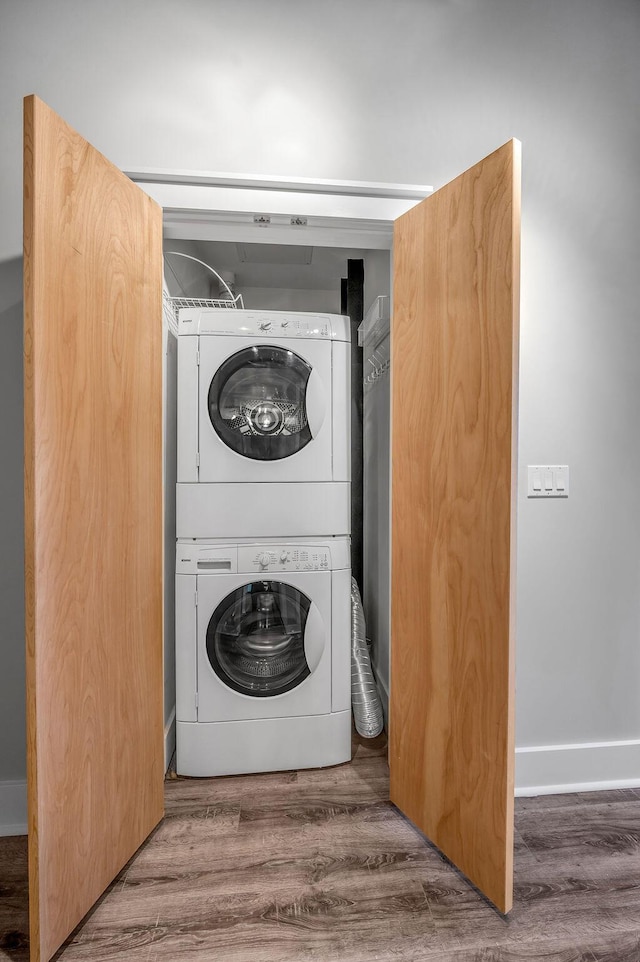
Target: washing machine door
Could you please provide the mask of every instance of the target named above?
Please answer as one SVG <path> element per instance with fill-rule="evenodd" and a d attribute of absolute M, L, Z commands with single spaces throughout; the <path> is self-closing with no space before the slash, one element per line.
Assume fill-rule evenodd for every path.
<path fill-rule="evenodd" d="M 318 663 L 324 646 L 321 632 L 313 623 L 319 614 L 306 594 L 296 587 L 280 581 L 255 581 L 237 588 L 223 599 L 212 614 L 206 633 L 206 652 L 211 667 L 221 681 L 236 692 L 258 698 L 274 697 L 294 690 L 310 675 Z"/>
<path fill-rule="evenodd" d="M 317 433 L 324 417 L 322 394 L 318 389 L 317 376 L 311 366 L 295 352 L 276 345 L 253 345 L 232 355 L 219 368 L 212 379 L 208 393 L 208 412 L 211 423 L 218 436 L 232 450 L 248 458 L 259 461 L 275 461 L 290 457 L 304 448 Z"/>

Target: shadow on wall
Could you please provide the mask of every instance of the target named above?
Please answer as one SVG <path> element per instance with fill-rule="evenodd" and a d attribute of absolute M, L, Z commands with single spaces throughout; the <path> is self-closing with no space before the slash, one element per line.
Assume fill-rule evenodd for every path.
<path fill-rule="evenodd" d="M 0 781 L 25 779 L 26 766 L 25 705 L 23 493 L 23 340 L 22 257 L 0 262 L 0 450 L 3 461 L 0 476 L 0 616 L 2 639 L 0 658 Z"/>

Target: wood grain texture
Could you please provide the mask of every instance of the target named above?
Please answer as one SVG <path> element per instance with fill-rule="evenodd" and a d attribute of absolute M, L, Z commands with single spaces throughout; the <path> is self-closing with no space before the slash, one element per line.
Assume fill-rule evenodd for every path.
<path fill-rule="evenodd" d="M 32 961 L 48 960 L 161 818 L 163 813 L 162 578 L 161 212 L 157 205 L 34 96 L 25 100 L 24 254 L 25 274 L 25 530 L 28 747 L 28 799 Z"/>
<path fill-rule="evenodd" d="M 519 274 L 520 180 L 519 144 L 513 140 L 401 217 L 394 231 L 394 313 L 392 325 L 392 610 L 390 744 L 391 799 L 504 913 L 511 905 L 513 851 L 515 495 Z"/>
<path fill-rule="evenodd" d="M 371 745 L 356 737 L 353 762 L 332 769 L 206 779 L 169 779 L 165 786 L 167 817 L 124 869 L 100 902 L 60 950 L 58 962 L 308 962 L 638 962 L 640 902 L 640 797 L 634 790 L 516 800 L 515 895 L 513 911 L 503 918 L 389 801 L 384 738 Z M 26 839 L 0 839 L 0 959 L 21 962 L 28 958 L 27 930 Z"/>

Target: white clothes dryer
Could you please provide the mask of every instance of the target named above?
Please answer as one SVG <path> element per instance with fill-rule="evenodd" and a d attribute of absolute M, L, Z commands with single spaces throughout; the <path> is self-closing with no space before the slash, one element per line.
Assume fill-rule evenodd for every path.
<path fill-rule="evenodd" d="M 348 537 L 321 541 L 294 540 L 273 542 L 246 541 L 230 544 L 196 541 L 177 541 L 176 580 L 176 768 L 179 775 L 206 776 L 319 767 L 345 762 L 351 758 L 351 686 L 350 549 Z"/>
<path fill-rule="evenodd" d="M 290 537 L 350 534 L 350 319 L 339 315 L 249 311 L 232 309 L 190 308 L 180 310 L 178 348 L 177 537 Z"/>

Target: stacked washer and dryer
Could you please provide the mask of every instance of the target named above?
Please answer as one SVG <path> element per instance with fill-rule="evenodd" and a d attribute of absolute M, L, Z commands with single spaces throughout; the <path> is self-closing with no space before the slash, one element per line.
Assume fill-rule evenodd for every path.
<path fill-rule="evenodd" d="M 178 774 L 200 776 L 295 769 L 336 764 L 351 758 L 350 618 L 350 320 L 343 316 L 198 307 L 179 310 L 178 351 L 178 456 L 176 498 L 176 766 Z"/>

